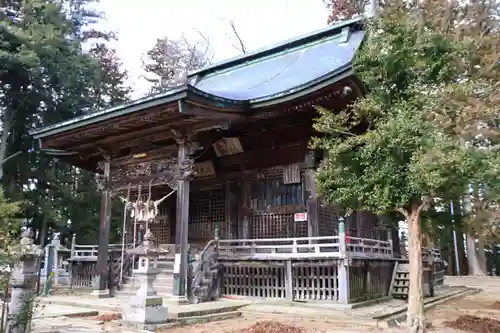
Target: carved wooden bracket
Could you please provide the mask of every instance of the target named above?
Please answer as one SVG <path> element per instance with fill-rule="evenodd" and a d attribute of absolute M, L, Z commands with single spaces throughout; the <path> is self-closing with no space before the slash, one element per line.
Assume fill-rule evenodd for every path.
<path fill-rule="evenodd" d="M 177 190 L 178 182 L 182 180 L 190 180 L 195 176 L 194 159 L 190 158 L 186 158 L 179 162 L 176 157 L 162 160 L 148 162 L 144 162 L 114 170 L 113 169 L 111 189 L 116 190 L 120 190 L 126 188 L 129 183 L 137 185 L 141 183 L 146 184 L 151 182 L 152 186 L 160 184 L 166 184 L 174 190 Z"/>
<path fill-rule="evenodd" d="M 110 160 L 106 161 L 99 162 L 97 166 L 99 173 L 96 174 L 95 179 L 96 184 L 99 191 L 103 191 L 109 189 L 109 187 L 108 180 L 110 171 L 109 168 L 109 161 Z"/>
<path fill-rule="evenodd" d="M 134 164 L 121 165 L 109 170 L 110 175 L 109 179 L 105 176 L 105 162 L 99 163 L 98 167 L 100 171 L 95 178 L 98 190 L 101 191 L 108 189 L 116 193 L 127 188 L 129 184 L 136 186 L 149 183 L 153 186 L 161 184 L 166 184 L 174 190 L 177 190 L 178 182 L 184 180 L 191 180 L 196 174 L 194 166 L 195 162 L 191 155 L 202 148 L 199 143 L 195 141 L 191 141 L 189 137 L 178 131 L 172 130 L 179 145 L 179 150 L 183 148 L 183 157 L 180 161 L 174 152 L 160 160 L 138 162 Z M 107 179 L 111 180 L 109 185 Z"/>

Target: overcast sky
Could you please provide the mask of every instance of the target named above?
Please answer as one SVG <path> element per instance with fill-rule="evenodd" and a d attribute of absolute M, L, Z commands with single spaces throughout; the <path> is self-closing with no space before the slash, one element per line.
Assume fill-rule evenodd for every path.
<path fill-rule="evenodd" d="M 109 28 L 118 32 L 119 41 L 114 45 L 130 76 L 130 83 L 134 89 L 134 97 L 139 97 L 147 91 L 148 85 L 142 77 L 141 58 L 153 45 L 158 37 L 167 36 L 171 38 L 178 38 L 183 34 L 191 41 L 199 38 L 198 30 L 209 39 L 216 60 L 222 60 L 241 54 L 233 45 L 237 45 L 231 32 L 229 23 L 232 19 L 248 50 L 252 50 L 319 29 L 326 26 L 327 13 L 322 0 L 141 0 L 137 1 L 117 0 L 101 0 L 100 8 L 104 11 Z"/>

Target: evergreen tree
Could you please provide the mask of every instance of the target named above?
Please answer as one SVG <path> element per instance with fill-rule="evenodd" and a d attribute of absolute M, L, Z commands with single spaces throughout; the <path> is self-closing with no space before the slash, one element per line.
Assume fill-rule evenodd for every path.
<path fill-rule="evenodd" d="M 22 2 L 13 2 L 0 13 L 1 40 L 0 45 L 0 79 L 2 90 L 0 94 L 0 108 L 3 124 L 0 146 L 0 162 L 16 152 L 22 152 L 2 165 L 3 177 L 2 181 L 7 197 L 15 199 L 23 199 L 26 204 L 24 210 L 43 239 L 50 227 L 56 230 L 65 224 L 68 218 L 72 220 L 74 229 L 87 228 L 80 223 L 99 224 L 92 212 L 99 211 L 100 198 L 94 187 L 92 174 L 74 168 L 40 152 L 25 153 L 36 145 L 27 134 L 30 129 L 58 122 L 127 101 L 129 90 L 124 84 L 126 76 L 113 50 L 108 48 L 104 42 L 115 38 L 113 33 L 96 30 L 93 24 L 98 21 L 101 15 L 90 8 L 94 1 L 88 0 L 61 0 L 57 1 L 27 0 Z M 90 198 L 84 201 L 80 199 L 83 190 Z M 84 51 L 89 45 L 90 52 Z"/>
<path fill-rule="evenodd" d="M 319 190 L 327 201 L 340 205 L 348 211 L 354 207 L 379 213 L 395 211 L 408 221 L 409 235 L 410 285 L 407 319 L 411 332 L 425 332 L 423 307 L 421 250 L 422 246 L 421 218 L 424 211 L 434 206 L 442 206 L 451 201 L 457 201 L 466 193 L 470 183 L 487 184 L 492 193 L 500 193 L 500 155 L 495 142 L 480 135 L 487 127 L 490 138 L 495 138 L 498 131 L 494 124 L 499 112 L 496 101 L 499 67 L 496 58 L 488 55 L 498 42 L 498 34 L 472 35 L 474 21 L 461 26 L 451 17 L 437 17 L 436 3 L 409 11 L 404 1 L 395 1 L 385 7 L 374 20 L 367 23 L 368 38 L 355 59 L 355 68 L 369 93 L 355 101 L 347 110 L 337 113 L 319 108 L 320 117 L 314 128 L 325 135 L 315 140 L 315 146 L 326 151 L 326 158 L 319 169 L 317 178 Z M 444 11 L 447 1 L 442 1 L 440 9 Z M 485 150 L 485 140 L 490 143 Z"/>

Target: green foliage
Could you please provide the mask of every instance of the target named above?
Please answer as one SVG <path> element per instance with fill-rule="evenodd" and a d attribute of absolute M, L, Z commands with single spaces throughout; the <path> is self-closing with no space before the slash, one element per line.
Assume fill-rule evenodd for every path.
<path fill-rule="evenodd" d="M 6 199 L 2 191 L 0 191 L 0 293 L 3 294 L 7 288 L 10 277 L 10 269 L 17 260 L 18 259 L 15 253 L 12 253 L 11 249 L 18 243 L 18 238 L 20 231 L 20 222 L 19 215 L 21 208 L 21 202 L 11 202 Z"/>
<path fill-rule="evenodd" d="M 121 67 L 121 63 L 107 43 L 116 36 L 111 32 L 97 30 L 95 23 L 100 20 L 101 14 L 92 9 L 95 0 L 28 0 L 21 2 L 11 2 L 4 4 L 7 10 L 0 14 L 0 81 L 2 85 L 0 92 L 0 114 L 3 126 L 0 143 L 0 161 L 20 150 L 22 153 L 1 166 L 1 179 L 6 197 L 27 202 L 23 212 L 32 223 L 32 227 L 39 231 L 42 243 L 49 229 L 59 231 L 70 218 L 75 232 L 83 231 L 98 224 L 100 197 L 93 184 L 93 175 L 65 164 L 38 151 L 28 154 L 27 150 L 36 146 L 28 134 L 29 130 L 113 106 L 127 101 L 130 90 L 125 84 L 127 74 Z"/>
<path fill-rule="evenodd" d="M 404 212 L 414 212 L 430 203 L 432 199 L 448 200 L 459 197 L 465 193 L 471 181 L 482 181 L 486 177 L 499 179 L 498 167 L 499 155 L 495 149 L 478 149 L 444 125 L 441 120 L 444 110 L 450 115 L 464 114 L 472 98 L 476 98 L 477 90 L 471 89 L 478 78 L 465 71 L 474 62 L 473 41 L 466 39 L 453 38 L 423 24 L 420 14 L 411 13 L 400 3 L 387 9 L 367 25 L 369 38 L 355 59 L 355 69 L 369 92 L 354 102 L 348 109 L 337 114 L 318 107 L 320 116 L 314 128 L 324 135 L 314 140 L 313 147 L 325 150 L 327 158 L 323 162 L 318 172 L 318 185 L 320 193 L 327 201 L 338 204 L 346 209 L 366 209 L 381 213 L 393 210 Z M 455 129 L 472 125 L 451 121 Z M 463 97 L 458 101 L 453 98 L 454 94 Z"/>

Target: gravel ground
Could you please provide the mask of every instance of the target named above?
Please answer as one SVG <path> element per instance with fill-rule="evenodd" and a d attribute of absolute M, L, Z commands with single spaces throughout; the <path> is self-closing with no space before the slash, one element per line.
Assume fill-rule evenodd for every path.
<path fill-rule="evenodd" d="M 300 328 L 302 333 L 328 333 L 332 332 L 345 333 L 386 332 L 393 333 L 407 331 L 403 328 L 382 329 L 367 327 L 344 326 L 330 322 L 326 319 L 301 318 L 293 315 L 266 315 L 265 318 L 249 314 L 246 316 L 228 320 L 168 329 L 163 333 L 287 333 L 291 331 L 270 332 L 252 331 L 247 330 L 258 322 L 273 320 L 283 324 Z M 445 321 L 452 321 L 460 316 L 467 315 L 480 316 L 500 320 L 500 306 L 494 303 L 500 299 L 500 294 L 482 292 L 482 293 L 447 302 L 427 311 L 426 318 L 431 325 L 428 332 L 451 333 L 463 333 L 465 332 L 445 327 Z M 78 318 L 51 318 L 36 320 L 34 332 L 47 333 L 75 333 L 114 332 L 131 333 L 123 329 L 118 330 L 103 327 L 97 320 Z"/>

